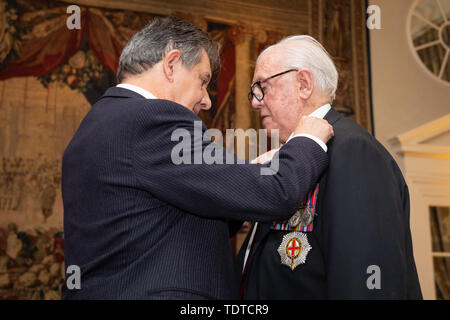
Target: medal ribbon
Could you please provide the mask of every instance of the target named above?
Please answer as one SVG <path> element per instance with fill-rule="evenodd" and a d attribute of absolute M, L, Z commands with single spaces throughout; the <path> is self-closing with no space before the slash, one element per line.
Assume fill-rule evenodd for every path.
<path fill-rule="evenodd" d="M 302 206 L 298 209 L 301 211 L 301 215 L 303 215 L 306 209 L 310 210 L 313 218 L 314 218 L 319 187 L 318 183 L 313 190 L 309 192 L 305 199 L 302 202 Z M 304 232 L 312 232 L 313 228 L 313 222 L 307 226 L 300 224 L 295 227 L 289 225 L 288 221 L 280 222 L 275 221 L 270 227 L 271 230 L 295 231 Z"/>

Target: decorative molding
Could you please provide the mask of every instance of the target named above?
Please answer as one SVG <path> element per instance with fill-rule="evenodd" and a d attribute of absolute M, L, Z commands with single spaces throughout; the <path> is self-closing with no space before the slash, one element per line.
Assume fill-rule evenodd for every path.
<path fill-rule="evenodd" d="M 433 138 L 450 131 L 450 114 L 447 115 L 422 125 L 388 140 L 388 142 L 393 148 L 396 153 L 403 154 L 408 154 L 416 156 L 437 158 L 442 159 L 450 159 L 450 147 L 438 145 L 426 144 L 426 141 Z"/>
<path fill-rule="evenodd" d="M 401 147 L 401 153 L 406 154 L 417 156 L 433 158 L 440 159 L 450 159 L 450 147 L 435 146 L 429 145 L 406 145 Z"/>
<path fill-rule="evenodd" d="M 442 186 L 450 187 L 450 174 L 435 173 L 419 171 L 417 170 L 409 170 L 408 173 L 408 178 L 409 178 L 411 182 L 418 183 L 426 185 L 431 185 L 435 186 L 444 187 Z"/>
<path fill-rule="evenodd" d="M 443 133 L 449 131 L 450 133 L 450 113 L 444 116 L 437 119 L 422 125 L 416 128 L 406 132 L 398 136 L 398 139 L 404 144 L 419 144 L 425 141 L 442 134 Z"/>
<path fill-rule="evenodd" d="M 404 157 L 405 171 L 405 176 L 410 192 L 410 203 L 411 207 L 410 222 L 413 240 L 414 254 L 417 264 L 417 268 L 424 298 L 429 299 L 436 299 L 435 278 L 435 273 L 432 248 L 432 238 L 430 220 L 430 207 L 450 207 L 450 147 L 428 144 L 426 140 L 450 130 L 448 115 L 444 116 L 402 134 L 390 140 Z"/>
<path fill-rule="evenodd" d="M 254 2 L 248 1 L 226 0 L 219 1 L 199 0 L 172 0 L 168 1 L 148 0 L 130 0 L 126 1 L 116 0 L 62 0 L 66 3 L 100 7 L 112 9 L 122 9 L 146 12 L 163 15 L 170 15 L 176 12 L 195 12 L 195 15 L 201 15 L 207 20 L 231 24 L 237 24 L 243 21 L 257 25 L 269 30 L 280 31 L 290 33 L 308 33 L 310 29 L 309 1 L 281 1 L 277 2 L 265 1 Z"/>

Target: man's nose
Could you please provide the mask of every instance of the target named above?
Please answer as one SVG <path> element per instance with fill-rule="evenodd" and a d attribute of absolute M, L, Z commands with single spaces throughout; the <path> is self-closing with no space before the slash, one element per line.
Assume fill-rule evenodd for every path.
<path fill-rule="evenodd" d="M 212 105 L 208 92 L 205 90 L 206 91 L 201 101 L 201 109 L 205 110 L 209 110 L 210 109 Z"/>
<path fill-rule="evenodd" d="M 264 100 L 260 101 L 253 96 L 251 102 L 251 104 L 252 108 L 257 109 L 261 109 L 263 105 L 263 101 Z"/>

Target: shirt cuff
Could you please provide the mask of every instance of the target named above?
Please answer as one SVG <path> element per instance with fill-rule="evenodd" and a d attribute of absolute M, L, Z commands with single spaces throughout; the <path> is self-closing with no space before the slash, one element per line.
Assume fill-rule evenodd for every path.
<path fill-rule="evenodd" d="M 309 138 L 313 140 L 320 145 L 322 149 L 326 152 L 327 152 L 327 147 L 325 143 L 322 140 L 315 136 L 308 134 L 298 134 L 290 137 L 286 143 L 291 139 L 295 137 L 305 137 Z"/>

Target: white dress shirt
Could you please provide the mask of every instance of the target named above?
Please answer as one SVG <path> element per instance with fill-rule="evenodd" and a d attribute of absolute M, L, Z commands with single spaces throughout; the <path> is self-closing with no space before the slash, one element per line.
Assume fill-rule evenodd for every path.
<path fill-rule="evenodd" d="M 130 84 L 121 83 L 116 86 L 119 87 L 127 89 L 135 92 L 141 95 L 147 99 L 157 99 L 152 93 L 140 87 Z"/>
<path fill-rule="evenodd" d="M 314 111 L 310 114 L 308 116 L 319 118 L 323 119 L 324 117 L 328 112 L 331 108 L 330 104 L 325 104 Z M 309 134 L 300 134 L 294 135 L 292 133 L 286 142 L 295 137 L 304 136 L 312 139 L 318 143 L 323 149 L 326 153 L 327 151 L 327 147 L 325 143 L 320 139 L 319 138 Z"/>

